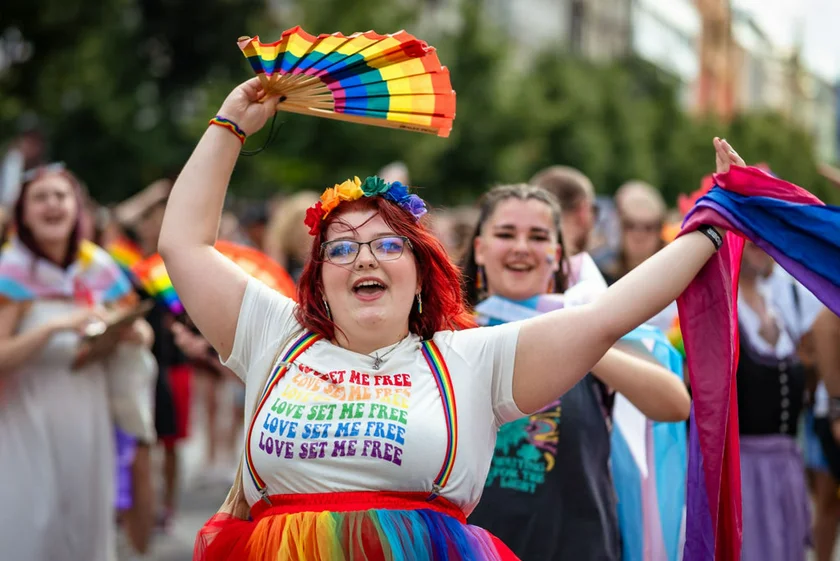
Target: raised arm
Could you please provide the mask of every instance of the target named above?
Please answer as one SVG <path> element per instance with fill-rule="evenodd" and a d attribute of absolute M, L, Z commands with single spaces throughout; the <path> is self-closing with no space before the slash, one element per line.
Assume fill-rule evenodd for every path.
<path fill-rule="evenodd" d="M 549 313 L 523 322 L 517 343 L 513 385 L 514 400 L 521 411 L 529 413 L 537 410 L 564 393 L 594 367 L 619 338 L 658 313 L 681 294 L 715 251 L 715 245 L 702 232 L 692 232 L 675 240 L 614 284 L 597 300 L 585 306 Z M 718 173 L 728 172 L 730 164 L 744 165 L 743 161 L 725 141 L 714 139 Z"/>
<path fill-rule="evenodd" d="M 174 287 L 191 319 L 222 357 L 226 359 L 231 352 L 238 317 L 248 277 L 242 270 L 214 249 L 228 184 L 241 147 L 240 139 L 230 131 L 218 126 L 210 126 L 205 132 L 174 185 L 166 209 L 159 241 L 159 249 Z M 276 104 L 271 100 L 260 103 L 262 94 L 258 79 L 254 78 L 234 89 L 222 105 L 219 115 L 233 121 L 249 135 L 259 130 L 274 112 Z"/>

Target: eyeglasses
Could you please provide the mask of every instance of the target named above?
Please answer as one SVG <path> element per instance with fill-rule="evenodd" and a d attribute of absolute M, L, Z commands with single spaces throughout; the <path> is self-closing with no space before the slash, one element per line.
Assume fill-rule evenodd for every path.
<path fill-rule="evenodd" d="M 407 237 L 399 236 L 384 236 L 365 242 L 361 242 L 349 240 L 335 240 L 322 243 L 321 248 L 322 256 L 331 263 L 341 265 L 348 265 L 354 263 L 360 254 L 362 246 L 367 245 L 372 254 L 377 261 L 393 261 L 402 256 L 406 245 L 410 248 L 411 244 Z"/>

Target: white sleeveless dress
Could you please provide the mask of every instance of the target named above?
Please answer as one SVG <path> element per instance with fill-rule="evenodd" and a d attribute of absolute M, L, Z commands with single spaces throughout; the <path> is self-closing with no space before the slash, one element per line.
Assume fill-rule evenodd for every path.
<path fill-rule="evenodd" d="M 105 370 L 101 363 L 93 363 L 80 370 L 71 371 L 70 366 L 78 346 L 79 336 L 67 331 L 53 336 L 40 352 L 17 370 L 0 378 L 0 553 L 3 561 L 109 561 L 115 558 L 114 490 L 115 486 L 114 434 L 107 397 Z M 17 332 L 30 330 L 54 317 L 72 312 L 77 305 L 64 301 L 35 301 L 22 319 Z"/>

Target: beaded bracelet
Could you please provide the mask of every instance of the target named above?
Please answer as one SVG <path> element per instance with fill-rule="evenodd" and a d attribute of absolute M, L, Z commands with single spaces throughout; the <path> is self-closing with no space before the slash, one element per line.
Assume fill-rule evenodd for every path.
<path fill-rule="evenodd" d="M 209 121 L 209 124 L 219 126 L 227 129 L 237 136 L 242 144 L 244 145 L 247 135 L 237 124 L 232 121 L 221 116 L 217 115 Z"/>
<path fill-rule="evenodd" d="M 720 235 L 712 226 L 704 224 L 697 228 L 697 231 L 702 232 L 714 245 L 716 251 L 720 249 L 723 243 L 723 239 Z"/>

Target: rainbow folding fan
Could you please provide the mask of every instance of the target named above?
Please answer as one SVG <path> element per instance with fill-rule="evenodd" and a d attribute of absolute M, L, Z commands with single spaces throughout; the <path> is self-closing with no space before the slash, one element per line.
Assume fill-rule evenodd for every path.
<path fill-rule="evenodd" d="M 455 115 L 456 96 L 452 89 L 448 69 L 441 65 L 434 48 L 404 31 L 384 36 L 371 31 L 346 36 L 340 33 L 312 36 L 297 26 L 284 32 L 275 43 L 261 43 L 258 37 L 243 37 L 238 40 L 238 45 L 260 79 L 268 95 L 279 95 L 278 110 L 358 123 L 433 134 L 448 138 Z"/>
<path fill-rule="evenodd" d="M 217 250 L 228 258 L 250 275 L 261 281 L 269 287 L 290 298 L 294 298 L 296 289 L 294 281 L 284 268 L 265 254 L 252 248 L 226 241 L 218 241 L 215 246 Z M 132 266 L 132 271 L 140 281 L 145 291 L 164 305 L 176 316 L 183 314 L 185 310 L 172 284 L 162 259 L 158 253 Z"/>

